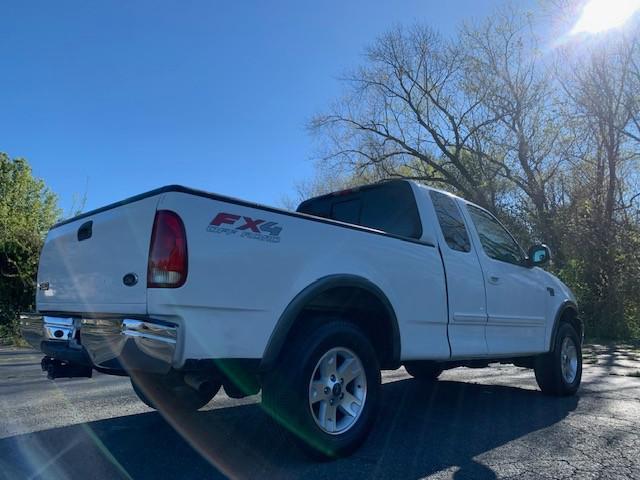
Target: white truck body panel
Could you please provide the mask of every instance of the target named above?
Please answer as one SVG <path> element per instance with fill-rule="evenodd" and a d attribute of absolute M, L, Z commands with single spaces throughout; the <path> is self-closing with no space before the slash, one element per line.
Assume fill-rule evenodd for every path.
<path fill-rule="evenodd" d="M 476 357 L 488 354 L 487 342 L 485 336 L 487 321 L 484 279 L 478 257 L 476 249 L 472 248 L 467 252 L 457 251 L 447 247 L 441 228 L 437 228 L 437 237 L 435 241 L 439 244 L 446 272 L 446 279 L 451 288 L 448 289 L 449 314 L 448 321 L 448 332 L 451 349 L 451 359 L 461 359 L 469 357 Z M 420 186 L 418 200 L 421 210 L 426 214 L 425 223 L 432 225 L 439 225 L 432 201 L 428 198 L 430 189 Z M 447 194 L 452 200 L 456 198 Z"/>
<path fill-rule="evenodd" d="M 319 279 L 333 275 L 353 275 L 370 281 L 384 293 L 396 315 L 400 338 L 402 360 L 441 360 L 514 356 L 548 351 L 556 314 L 564 301 L 575 301 L 569 289 L 556 278 L 541 269 L 513 265 L 491 259 L 484 252 L 464 200 L 452 196 L 463 216 L 471 242 L 471 251 L 463 253 L 451 250 L 446 244 L 426 187 L 411 182 L 422 226 L 422 238 L 406 239 L 365 228 L 252 204 L 210 194 L 169 187 L 86 215 L 53 228 L 48 234 L 41 257 L 38 278 L 37 310 L 43 312 L 77 315 L 118 314 L 128 316 L 142 315 L 178 326 L 172 365 L 179 369 L 187 359 L 262 359 L 279 319 L 296 296 Z M 147 288 L 147 267 L 151 234 L 157 209 L 177 212 L 185 227 L 188 249 L 188 276 L 185 284 L 178 288 Z M 279 230 L 276 236 L 229 228 L 230 218 L 250 223 L 259 219 L 265 228 Z M 92 238 L 78 242 L 78 229 L 87 222 L 92 221 Z M 139 280 L 135 285 L 125 286 L 123 276 L 133 273 Z M 211 224 L 222 213 L 221 224 Z"/>
<path fill-rule="evenodd" d="M 109 209 L 79 220 L 63 224 L 49 231 L 41 254 L 38 272 L 38 288 L 36 296 L 37 307 L 40 312 L 55 311 L 145 314 L 147 300 L 146 273 L 149 250 L 149 238 L 159 197 L 155 196 Z M 134 271 L 142 281 L 131 287 L 125 286 L 122 281 L 124 275 Z M 79 227 L 91 221 L 91 238 L 78 242 Z"/>
<path fill-rule="evenodd" d="M 534 354 L 545 351 L 545 334 L 547 328 L 551 329 L 554 316 L 548 317 L 547 310 L 547 302 L 550 297 L 547 288 L 546 278 L 551 275 L 536 267 L 531 268 L 490 258 L 482 247 L 476 227 L 470 229 L 472 243 L 480 261 L 485 281 L 487 321 L 485 334 L 489 356 Z M 474 225 L 468 210 L 468 202 L 461 200 L 460 202 L 468 225 Z"/>
<path fill-rule="evenodd" d="M 148 313 L 155 316 L 170 315 L 172 320 L 180 324 L 188 322 L 183 347 L 187 358 L 260 358 L 279 318 L 294 297 L 312 283 L 328 275 L 353 274 L 369 279 L 384 292 L 395 309 L 401 333 L 402 357 L 406 359 L 419 358 L 427 352 L 434 358 L 444 359 L 450 357 L 446 329 L 446 293 L 441 261 L 436 248 L 422 244 L 304 219 L 299 216 L 280 214 L 178 193 L 167 193 L 158 207 L 179 212 L 184 222 L 189 243 L 190 258 L 189 279 L 181 289 L 148 289 Z M 276 222 L 281 227 L 280 242 L 274 243 L 233 235 L 211 233 L 207 228 L 214 217 L 221 212 Z"/>

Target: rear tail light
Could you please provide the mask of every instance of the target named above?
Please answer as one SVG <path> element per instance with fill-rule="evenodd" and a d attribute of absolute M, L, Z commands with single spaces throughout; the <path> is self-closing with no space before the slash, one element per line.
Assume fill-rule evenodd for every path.
<path fill-rule="evenodd" d="M 186 281 L 188 270 L 187 241 L 183 222 L 175 212 L 167 210 L 158 210 L 154 222 L 149 253 L 147 287 L 152 288 L 176 288 L 182 286 Z"/>

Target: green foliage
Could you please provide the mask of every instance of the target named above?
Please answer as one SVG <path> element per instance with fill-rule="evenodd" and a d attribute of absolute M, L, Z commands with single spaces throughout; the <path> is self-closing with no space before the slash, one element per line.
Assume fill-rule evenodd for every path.
<path fill-rule="evenodd" d="M 41 179 L 34 178 L 29 164 L 23 159 L 10 159 L 5 153 L 0 153 L 0 337 L 12 336 L 16 333 L 18 312 L 34 309 L 34 295 L 39 253 L 42 246 L 44 236 L 50 227 L 60 216 L 56 196 L 49 190 Z"/>

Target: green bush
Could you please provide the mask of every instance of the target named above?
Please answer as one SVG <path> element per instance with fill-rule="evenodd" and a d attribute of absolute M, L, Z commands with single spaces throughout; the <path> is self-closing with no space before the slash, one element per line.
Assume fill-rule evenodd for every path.
<path fill-rule="evenodd" d="M 43 181 L 34 177 L 30 166 L 25 159 L 10 159 L 5 153 L 0 153 L 0 338 L 13 338 L 17 333 L 18 312 L 34 309 L 35 285 L 39 255 L 45 234 L 60 215 L 56 196 L 48 189 Z"/>

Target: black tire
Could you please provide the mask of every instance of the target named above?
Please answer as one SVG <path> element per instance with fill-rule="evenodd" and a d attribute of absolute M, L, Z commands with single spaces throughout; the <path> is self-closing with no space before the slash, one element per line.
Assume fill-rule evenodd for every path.
<path fill-rule="evenodd" d="M 280 357 L 274 369 L 266 375 L 263 381 L 263 406 L 268 413 L 291 433 L 303 451 L 314 458 L 323 460 L 347 456 L 358 448 L 367 438 L 377 415 L 381 390 L 381 375 L 377 357 L 369 339 L 356 325 L 337 319 L 329 319 L 321 322 L 313 322 L 314 326 L 306 329 L 294 338 Z M 341 387 L 312 389 L 312 381 L 322 385 L 320 361 L 331 357 L 331 352 L 337 352 L 335 363 L 337 376 L 335 381 L 339 384 L 342 373 L 347 380 L 342 379 Z M 361 408 L 356 407 L 356 414 L 347 415 L 339 395 L 363 395 Z M 321 403 L 327 411 L 333 407 L 334 424 L 329 423 L 329 429 L 333 429 L 334 433 L 330 433 L 319 425 Z M 361 373 L 352 381 L 346 372 L 347 361 L 354 362 L 353 358 L 360 362 L 354 370 Z M 321 394 L 322 400 L 312 400 L 312 392 Z M 339 424 L 352 422 L 344 431 L 340 431 Z M 343 351 L 352 358 L 340 360 Z M 338 406 L 328 407 L 328 402 L 335 402 Z M 331 420 L 328 413 L 323 418 Z M 354 408 L 352 402 L 347 408 Z"/>
<path fill-rule="evenodd" d="M 405 363 L 404 366 L 408 373 L 417 380 L 427 383 L 436 381 L 439 376 L 444 370 L 435 362 L 429 361 L 415 361 Z"/>
<path fill-rule="evenodd" d="M 220 388 L 220 384 L 212 384 L 210 388 L 205 392 L 200 392 L 185 384 L 181 377 L 173 375 L 169 376 L 134 374 L 130 379 L 134 391 L 140 400 L 151 408 L 165 412 L 171 413 L 178 412 L 191 412 L 196 411 L 205 406 L 216 394 Z"/>
<path fill-rule="evenodd" d="M 579 336 L 571 324 L 562 322 L 559 327 L 552 350 L 548 354 L 541 355 L 536 358 L 534 367 L 536 380 L 542 392 L 549 395 L 560 396 L 567 396 L 575 394 L 580 386 L 582 373 L 582 361 L 581 342 Z M 576 363 L 575 374 L 570 382 L 563 374 L 563 364 L 565 357 L 562 350 L 565 342 L 575 347 L 576 355 Z M 571 372 L 574 369 L 568 368 Z M 572 375 L 568 375 L 570 379 Z"/>

